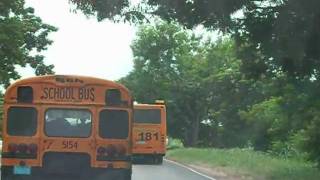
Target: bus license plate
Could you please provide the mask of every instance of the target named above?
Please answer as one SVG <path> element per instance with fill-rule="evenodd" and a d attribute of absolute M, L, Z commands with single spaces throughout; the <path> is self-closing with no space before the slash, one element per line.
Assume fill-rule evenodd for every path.
<path fill-rule="evenodd" d="M 142 145 L 147 143 L 144 141 L 137 141 L 136 144 Z"/>
<path fill-rule="evenodd" d="M 23 166 L 14 166 L 14 174 L 21 175 L 30 175 L 31 173 L 31 167 Z"/>

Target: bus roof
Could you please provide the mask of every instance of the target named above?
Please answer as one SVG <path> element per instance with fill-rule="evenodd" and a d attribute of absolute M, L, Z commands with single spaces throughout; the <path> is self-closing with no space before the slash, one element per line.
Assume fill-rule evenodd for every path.
<path fill-rule="evenodd" d="M 127 94 L 127 98 L 131 97 L 128 89 L 124 86 L 115 82 L 98 78 L 90 77 L 86 76 L 68 75 L 47 75 L 45 76 L 41 76 L 23 79 L 17 81 L 7 88 L 4 98 L 6 102 L 12 102 L 16 101 L 17 97 L 17 91 L 18 87 L 22 87 L 29 86 L 35 87 L 37 89 L 48 89 L 57 87 L 58 88 L 76 88 L 80 89 L 91 88 L 97 88 L 92 92 L 87 91 L 87 94 L 93 93 L 97 93 L 104 94 L 101 90 L 97 91 L 97 89 L 101 89 L 105 88 L 112 89 L 119 89 L 122 93 Z M 43 92 L 41 96 L 38 91 L 36 96 L 39 96 L 38 100 L 43 98 L 43 94 L 48 92 Z M 59 91 L 51 91 L 54 93 L 69 93 L 67 92 L 63 92 Z M 78 92 L 74 93 L 78 96 Z M 101 98 L 103 97 L 98 97 Z M 104 97 L 103 100 L 104 102 Z"/>
<path fill-rule="evenodd" d="M 163 108 L 166 106 L 163 104 L 134 104 L 134 108 L 148 109 L 148 108 L 152 109 L 159 108 Z"/>
<path fill-rule="evenodd" d="M 110 86 L 114 86 L 124 90 L 129 91 L 126 87 L 113 81 L 88 76 L 70 75 L 46 75 L 42 76 L 39 76 L 28 78 L 18 80 L 12 84 L 7 89 L 8 92 L 12 87 L 22 85 L 34 83 L 54 83 L 58 82 L 62 83 L 78 83 L 78 82 L 87 84 L 101 84 L 99 85 L 107 84 Z M 68 79 L 68 78 L 77 81 L 77 82 L 67 82 Z M 66 82 L 62 82 L 62 81 L 66 81 Z"/>

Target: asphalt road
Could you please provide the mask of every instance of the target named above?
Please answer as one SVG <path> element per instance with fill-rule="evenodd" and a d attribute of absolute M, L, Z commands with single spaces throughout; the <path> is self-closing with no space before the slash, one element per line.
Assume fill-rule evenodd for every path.
<path fill-rule="evenodd" d="M 172 163 L 167 161 L 164 161 L 163 165 L 134 165 L 133 168 L 133 180 L 214 180 L 213 178 L 209 178 L 198 174 L 188 169 Z"/>
<path fill-rule="evenodd" d="M 216 179 L 206 177 L 198 174 L 186 168 L 177 165 L 167 161 L 164 161 L 163 165 L 134 165 L 133 168 L 133 176 L 132 180 L 214 180 Z M 0 172 L 0 180 L 1 180 L 1 170 Z"/>

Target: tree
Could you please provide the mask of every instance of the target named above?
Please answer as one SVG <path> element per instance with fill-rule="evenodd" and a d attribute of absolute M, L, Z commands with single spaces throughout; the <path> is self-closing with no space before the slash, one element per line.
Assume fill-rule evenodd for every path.
<path fill-rule="evenodd" d="M 273 97 L 260 103 L 253 105 L 248 112 L 241 112 L 242 119 L 245 119 L 250 127 L 251 127 L 251 131 L 252 135 L 250 137 L 250 141 L 256 150 L 266 151 L 271 149 L 272 143 L 282 138 L 286 138 L 287 134 L 280 136 L 283 132 L 287 132 L 290 127 L 286 125 L 288 125 L 288 116 L 284 112 L 281 107 L 281 103 L 282 99 Z M 283 131 L 285 126 L 287 131 Z"/>
<path fill-rule="evenodd" d="M 318 75 L 320 56 L 320 13 L 319 8 L 320 2 L 316 0 L 312 0 L 307 3 L 299 0 L 262 0 L 258 1 L 238 0 L 213 0 L 209 1 L 195 0 L 191 1 L 175 0 L 164 0 L 160 1 L 154 0 L 148 0 L 148 4 L 158 7 L 152 12 L 167 20 L 175 20 L 183 24 L 188 27 L 192 27 L 200 24 L 213 29 L 218 29 L 224 32 L 231 33 L 236 40 L 239 46 L 242 46 L 244 58 L 242 58 L 244 66 L 249 74 L 257 76 L 263 74 L 276 72 L 280 70 L 286 72 L 295 77 L 301 77 L 314 75 Z M 261 58 L 257 58 L 256 53 L 262 54 Z"/>
<path fill-rule="evenodd" d="M 309 78 L 297 80 L 284 75 L 265 82 L 261 90 L 266 91 L 268 95 L 263 100 L 252 105 L 246 110 L 241 110 L 240 115 L 241 119 L 246 122 L 250 130 L 250 135 L 248 138 L 255 149 L 258 150 L 269 151 L 276 155 L 280 155 L 286 158 L 294 156 L 301 158 L 305 155 L 308 155 L 310 160 L 314 161 L 320 164 L 318 146 L 319 134 L 317 130 L 319 121 L 319 109 L 318 107 L 320 103 L 318 90 L 320 85 L 318 81 L 310 80 Z"/>
<path fill-rule="evenodd" d="M 25 67 L 29 65 L 34 69 L 36 75 L 52 74 L 54 66 L 52 65 L 45 65 L 43 61 L 44 57 L 40 54 L 42 50 L 46 50 L 48 45 L 49 45 L 53 42 L 48 39 L 48 34 L 57 30 L 56 28 L 42 22 L 40 18 L 34 15 L 34 10 L 31 8 L 25 8 L 25 0 L 2 0 L 0 3 L 0 63 L 2 64 L 0 68 L 0 85 L 8 86 L 11 80 L 20 78 L 19 74 L 16 70 L 17 66 Z"/>
<path fill-rule="evenodd" d="M 193 146 L 197 144 L 199 132 L 199 126 L 201 121 L 206 115 L 207 106 L 206 99 L 206 90 L 202 84 L 201 77 L 197 77 L 197 66 L 203 62 L 203 58 L 201 52 L 202 48 L 200 44 L 200 39 L 194 35 L 188 32 L 176 24 L 160 23 L 156 23 L 156 25 L 142 26 L 137 34 L 137 39 L 133 42 L 132 47 L 134 58 L 134 70 L 126 77 L 120 81 L 132 90 L 134 96 L 138 102 L 148 103 L 152 103 L 157 99 L 164 99 L 168 104 L 169 133 L 175 137 L 182 138 L 187 146 Z"/>
<path fill-rule="evenodd" d="M 240 54 L 243 61 L 243 69 L 250 75 L 257 77 L 261 75 L 270 74 L 280 71 L 288 72 L 292 77 L 319 76 L 320 64 L 320 12 L 319 8 L 320 4 L 319 0 L 311 0 L 306 2 L 299 0 L 261 0 L 257 1 L 241 0 L 212 0 L 208 1 L 200 0 L 145 0 L 140 3 L 139 8 L 135 8 L 126 0 L 119 1 L 101 0 L 94 1 L 84 0 L 71 0 L 71 2 L 76 3 L 78 8 L 88 14 L 96 13 L 99 19 L 107 18 L 112 19 L 121 17 L 126 20 L 137 19 L 142 19 L 153 15 L 158 16 L 167 21 L 176 21 L 190 28 L 198 25 L 202 25 L 210 29 L 216 29 L 226 33 L 232 34 L 242 51 Z M 131 12 L 130 9 L 134 9 L 132 14 L 125 12 Z M 263 55 L 257 57 L 257 53 Z"/>
<path fill-rule="evenodd" d="M 249 80 L 245 80 L 240 71 L 241 61 L 236 58 L 236 49 L 233 41 L 228 39 L 222 39 L 214 43 L 196 36 L 190 31 L 184 29 L 177 24 L 161 22 L 154 25 L 150 25 L 142 26 L 137 34 L 137 39 L 133 42 L 132 46 L 134 58 L 134 70 L 126 77 L 119 81 L 124 84 L 132 91 L 134 96 L 138 102 L 147 103 L 152 103 L 157 99 L 162 99 L 166 100 L 168 108 L 168 119 L 169 133 L 171 136 L 183 139 L 185 145 L 190 146 L 210 144 L 217 147 L 233 147 L 239 145 L 243 145 L 247 142 L 245 136 L 245 122 L 241 120 L 238 114 L 239 109 L 245 109 L 248 105 L 259 100 L 259 94 L 256 88 L 252 87 L 253 82 Z M 213 138 L 208 140 L 208 134 L 212 134 Z M 207 135 L 204 130 L 209 130 Z"/>
<path fill-rule="evenodd" d="M 101 21 L 107 18 L 116 22 L 123 21 L 127 21 L 136 23 L 143 22 L 145 19 L 145 14 L 142 12 L 144 11 L 142 7 L 138 6 L 133 6 L 132 3 L 131 4 L 129 0 L 69 0 L 70 3 L 75 5 L 74 9 L 75 11 L 79 10 L 83 12 L 85 15 L 90 16 L 96 16 L 98 21 Z"/>
<path fill-rule="evenodd" d="M 208 45 L 207 46 L 207 52 L 205 56 L 206 62 L 201 68 L 202 78 L 206 82 L 202 84 L 209 94 L 206 102 L 209 106 L 206 122 L 202 124 L 203 128 L 207 130 L 200 134 L 202 138 L 204 146 L 209 145 L 216 147 L 228 148 L 231 147 L 243 147 L 247 144 L 249 128 L 246 122 L 241 119 L 239 115 L 239 111 L 245 110 L 252 105 L 264 99 L 266 95 L 261 89 L 263 83 L 257 82 L 251 79 L 247 79 L 240 70 L 242 61 L 236 57 L 236 47 L 234 41 L 229 38 L 224 38 Z"/>

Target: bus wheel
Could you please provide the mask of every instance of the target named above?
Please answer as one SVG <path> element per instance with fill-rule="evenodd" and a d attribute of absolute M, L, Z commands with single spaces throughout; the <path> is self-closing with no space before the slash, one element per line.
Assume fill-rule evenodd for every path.
<path fill-rule="evenodd" d="M 153 160 L 154 160 L 154 164 L 158 164 L 159 165 L 163 164 L 163 156 L 161 155 L 154 155 Z"/>
<path fill-rule="evenodd" d="M 158 155 L 157 160 L 158 158 L 157 164 L 161 165 L 162 163 L 163 165 L 163 156 L 162 155 Z"/>
<path fill-rule="evenodd" d="M 132 173 L 128 172 L 127 174 L 126 172 L 125 179 L 126 180 L 131 180 L 132 178 Z"/>

